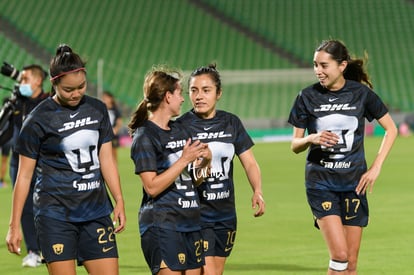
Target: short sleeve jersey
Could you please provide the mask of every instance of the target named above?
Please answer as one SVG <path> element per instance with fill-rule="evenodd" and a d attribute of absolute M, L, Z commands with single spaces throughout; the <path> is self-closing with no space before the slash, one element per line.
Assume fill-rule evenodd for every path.
<path fill-rule="evenodd" d="M 44 215 L 55 219 L 72 222 L 83 222 L 109 215 L 112 211 L 112 205 L 107 193 L 103 177 L 100 170 L 99 153 L 102 144 L 111 141 L 113 134 L 106 108 L 103 102 L 85 95 L 77 107 L 65 107 L 58 104 L 51 98 L 46 99 L 35 108 L 24 122 L 18 141 L 16 149 L 19 154 L 37 160 L 36 168 L 37 176 L 33 198 L 35 215 Z"/>
<path fill-rule="evenodd" d="M 364 150 L 364 136 L 365 120 L 379 119 L 389 111 L 378 96 L 367 86 L 355 81 L 348 80 L 341 90 L 332 92 L 324 88 L 318 83 L 304 89 L 298 95 L 290 112 L 289 123 L 298 128 L 306 129 L 308 134 L 316 133 L 325 130 L 335 133 L 339 136 L 339 142 L 331 148 L 312 144 L 308 151 L 305 176 L 306 188 L 336 191 L 353 191 L 357 185 L 361 176 L 367 169 Z"/>
<path fill-rule="evenodd" d="M 193 184 L 191 176 L 188 169 L 184 169 L 181 174 L 169 187 L 156 197 L 150 197 L 143 188 L 143 196 L 139 214 L 139 222 L 140 234 L 143 235 L 148 228 L 153 227 L 163 228 L 180 232 L 189 232 L 200 230 L 200 204 L 197 191 Z M 131 148 L 131 157 L 135 165 L 135 173 L 139 174 L 143 172 L 153 171 L 160 175 L 174 164 L 182 155 L 183 148 L 190 136 L 183 128 L 178 127 L 177 123 L 171 121 L 169 124 L 170 130 L 163 130 L 151 121 L 145 121 L 141 127 L 137 128 L 133 135 L 133 140 Z"/>
<path fill-rule="evenodd" d="M 208 144 L 212 154 L 211 173 L 198 188 L 201 202 L 201 219 L 204 224 L 219 222 L 236 221 L 235 194 L 233 175 L 233 160 L 235 155 L 239 155 L 251 148 L 254 144 L 238 117 L 230 113 L 224 111 L 218 110 L 214 118 L 210 119 L 201 119 L 192 111 L 186 113 L 177 120 L 191 131 L 192 137 L 195 141 L 197 139 Z"/>

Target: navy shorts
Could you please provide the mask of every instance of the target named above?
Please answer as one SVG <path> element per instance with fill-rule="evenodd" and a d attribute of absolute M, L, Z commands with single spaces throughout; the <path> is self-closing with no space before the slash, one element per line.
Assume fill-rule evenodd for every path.
<path fill-rule="evenodd" d="M 236 222 L 228 223 L 225 226 L 216 224 L 209 224 L 209 226 L 205 226 L 202 230 L 203 237 L 204 241 L 204 248 L 205 256 L 211 256 L 228 257 L 232 250 L 235 242 L 236 234 Z"/>
<path fill-rule="evenodd" d="M 42 255 L 46 263 L 68 260 L 77 259 L 78 265 L 82 265 L 83 261 L 106 258 L 118 258 L 118 253 L 113 224 L 109 216 L 86 222 L 75 223 L 62 221 L 43 216 L 39 216 L 35 218 L 35 226 L 37 231 L 37 235 Z"/>
<path fill-rule="evenodd" d="M 1 155 L 4 156 L 9 156 L 11 150 L 12 140 L 7 141 L 4 145 L 0 146 L 1 150 Z"/>
<path fill-rule="evenodd" d="M 366 194 L 357 195 L 355 191 L 343 192 L 335 192 L 327 190 L 307 189 L 307 198 L 313 214 L 315 218 L 315 226 L 318 227 L 316 221 L 316 220 L 329 215 L 336 215 L 341 217 L 343 225 L 358 226 L 364 227 L 368 226 L 369 214 L 368 202 Z"/>
<path fill-rule="evenodd" d="M 154 227 L 150 227 L 141 237 L 141 246 L 146 261 L 151 270 L 152 274 L 157 274 L 161 268 L 168 268 L 174 271 L 181 271 L 200 268 L 205 264 L 204 257 L 202 236 L 200 231 L 188 232 L 180 232 Z"/>

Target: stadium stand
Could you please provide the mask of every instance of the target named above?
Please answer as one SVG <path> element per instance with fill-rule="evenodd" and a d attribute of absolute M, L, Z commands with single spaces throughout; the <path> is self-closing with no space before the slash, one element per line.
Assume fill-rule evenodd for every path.
<path fill-rule="evenodd" d="M 411 90 L 414 85 L 414 79 L 410 76 L 414 59 L 411 45 L 414 41 L 412 33 L 414 5 L 413 1 L 363 0 L 353 0 L 345 1 L 337 0 L 316 2 L 303 0 L 291 1 L 219 0 L 197 0 L 214 7 L 226 16 L 240 23 L 279 47 L 291 53 L 295 58 L 311 62 L 310 58 L 313 54 L 313 50 L 322 39 L 331 38 L 338 38 L 346 42 L 349 49 L 354 50 L 354 55 L 363 56 L 366 50 L 369 58 L 368 68 L 377 91 L 393 110 L 413 111 L 414 96 Z"/>
<path fill-rule="evenodd" d="M 153 64 L 167 64 L 179 67 L 188 75 L 192 69 L 215 61 L 223 76 L 223 86 L 225 94 L 218 106 L 237 114 L 252 127 L 270 128 L 284 126 L 291 104 L 299 89 L 315 81 L 312 70 L 312 60 L 313 50 L 320 40 L 328 38 L 340 38 L 359 57 L 367 51 L 369 58 L 368 68 L 377 91 L 392 110 L 408 112 L 414 109 L 414 97 L 411 90 L 414 85 L 410 65 L 414 63 L 411 29 L 414 24 L 414 5 L 412 1 L 360 0 L 341 1 L 273 0 L 177 0 L 173 1 L 155 0 L 127 0 L 117 1 L 105 0 L 39 1 L 22 0 L 18 1 L 0 1 L 0 16 L 2 21 L 14 26 L 17 32 L 24 35 L 39 47 L 52 55 L 58 43 L 67 43 L 87 58 L 89 79 L 98 84 L 97 62 L 103 60 L 103 87 L 114 92 L 126 107 L 133 108 L 142 97 L 141 87 L 144 74 Z M 15 42 L 13 35 L 3 35 L 1 47 L 9 49 L 1 52 L 1 58 L 19 66 L 36 57 L 43 64 L 49 63 L 37 52 L 21 53 L 24 47 Z M 182 109 L 189 108 L 188 99 Z"/>
<path fill-rule="evenodd" d="M 0 31 L 0 59 L 0 65 L 6 62 L 12 65 L 17 69 L 21 69 L 22 66 L 34 63 L 44 65 L 42 62 L 10 40 L 6 37 Z M 13 80 L 2 75 L 0 75 L 0 85 L 6 89 L 0 89 L 0 98 L 7 97 L 11 94 L 7 89 L 12 89 L 15 83 Z"/>

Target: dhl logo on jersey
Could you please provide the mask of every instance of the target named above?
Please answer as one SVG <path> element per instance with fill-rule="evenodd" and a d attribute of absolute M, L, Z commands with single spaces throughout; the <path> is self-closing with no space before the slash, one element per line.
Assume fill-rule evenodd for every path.
<path fill-rule="evenodd" d="M 202 140 L 205 139 L 211 139 L 224 138 L 233 136 L 230 134 L 225 134 L 224 131 L 219 131 L 221 132 L 205 132 L 197 133 L 197 135 L 196 139 Z"/>
<path fill-rule="evenodd" d="M 183 139 L 184 140 L 180 140 L 172 141 L 168 142 L 166 146 L 164 147 L 167 148 L 172 149 L 184 147 L 187 141 Z"/>
<path fill-rule="evenodd" d="M 82 127 L 84 126 L 93 124 L 98 123 L 98 120 L 91 120 L 91 117 L 86 117 L 88 118 L 77 119 L 76 121 L 72 121 L 64 123 L 62 128 L 58 129 L 58 132 L 61 132 L 69 130 L 76 128 Z"/>
<path fill-rule="evenodd" d="M 320 108 L 315 108 L 314 111 L 317 112 L 324 112 L 333 111 L 337 111 L 346 110 L 344 111 L 350 110 L 354 110 L 357 108 L 354 106 L 349 106 L 349 104 L 347 103 L 345 104 L 322 104 L 321 103 Z"/>

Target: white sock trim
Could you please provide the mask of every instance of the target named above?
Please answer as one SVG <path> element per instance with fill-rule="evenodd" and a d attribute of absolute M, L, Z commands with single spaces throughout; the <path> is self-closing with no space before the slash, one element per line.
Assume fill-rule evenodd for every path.
<path fill-rule="evenodd" d="M 329 267 L 331 270 L 338 271 L 343 271 L 347 270 L 348 266 L 348 262 L 341 262 L 334 260 L 331 259 L 329 262 Z"/>

